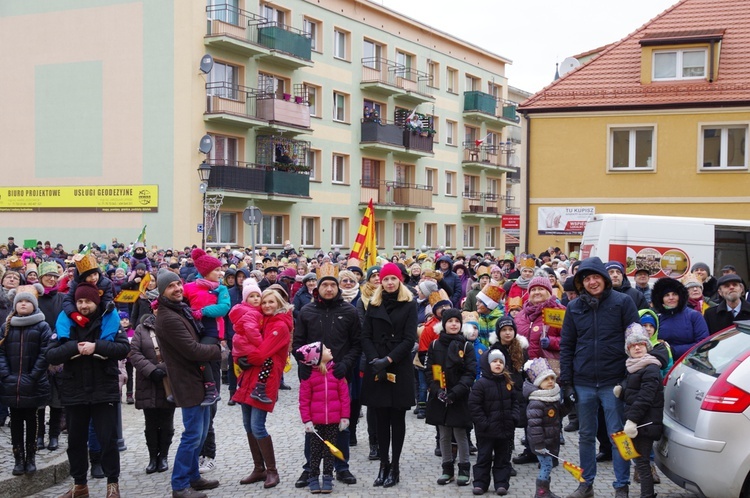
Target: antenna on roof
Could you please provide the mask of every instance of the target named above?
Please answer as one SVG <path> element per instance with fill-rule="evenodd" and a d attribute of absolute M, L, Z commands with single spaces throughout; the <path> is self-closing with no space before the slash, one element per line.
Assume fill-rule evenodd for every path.
<path fill-rule="evenodd" d="M 560 78 L 559 69 L 559 63 L 556 63 L 556 67 L 555 74 L 553 81 L 555 81 L 559 79 Z"/>
<path fill-rule="evenodd" d="M 569 58 L 564 59 L 560 65 L 559 69 L 559 73 L 560 77 L 564 76 L 566 74 L 581 65 L 581 64 L 578 60 L 572 57 L 567 57 Z"/>

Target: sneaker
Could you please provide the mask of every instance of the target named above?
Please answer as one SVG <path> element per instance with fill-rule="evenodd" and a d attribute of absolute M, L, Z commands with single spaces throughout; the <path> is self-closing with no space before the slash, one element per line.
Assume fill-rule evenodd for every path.
<path fill-rule="evenodd" d="M 619 488 L 615 488 L 615 498 L 628 498 L 629 496 L 629 487 L 630 486 L 626 485 Z M 592 497 L 593 495 L 593 490 L 592 492 Z"/>
<path fill-rule="evenodd" d="M 594 494 L 593 485 L 585 482 L 579 484 L 578 488 L 572 493 L 565 498 L 594 498 Z"/>
<path fill-rule="evenodd" d="M 216 465 L 214 459 L 209 457 L 205 457 L 199 465 L 199 473 L 203 474 L 204 473 L 208 473 L 213 471 L 216 469 Z"/>
<path fill-rule="evenodd" d="M 310 475 L 308 471 L 304 470 L 298 479 L 295 483 L 295 488 L 302 488 L 307 487 L 309 483 Z"/>
<path fill-rule="evenodd" d="M 321 492 L 321 493 L 326 494 L 328 494 L 332 492 L 334 484 L 333 483 L 333 476 L 329 475 L 323 475 L 322 481 Z"/>
<path fill-rule="evenodd" d="M 132 393 L 126 395 L 126 404 L 130 405 L 135 403 L 134 400 Z"/>

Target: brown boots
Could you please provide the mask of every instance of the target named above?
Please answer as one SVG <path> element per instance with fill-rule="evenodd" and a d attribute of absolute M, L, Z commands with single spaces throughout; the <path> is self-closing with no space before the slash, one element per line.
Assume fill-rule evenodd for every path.
<path fill-rule="evenodd" d="M 247 437 L 252 456 L 254 467 L 251 473 L 240 481 L 240 485 L 249 484 L 266 480 L 267 476 L 267 473 L 262 453 L 257 439 L 250 433 L 248 433 Z"/>
<path fill-rule="evenodd" d="M 81 485 L 74 485 L 70 490 L 59 498 L 89 498 L 89 493 L 88 486 L 85 484 Z"/>
<path fill-rule="evenodd" d="M 276 466 L 275 456 L 273 444 L 271 436 L 270 435 L 264 438 L 256 439 L 266 468 L 266 478 L 264 484 L 264 488 L 272 488 L 279 484 L 280 481 Z"/>
<path fill-rule="evenodd" d="M 107 486 L 107 491 L 106 498 L 120 498 L 119 488 L 119 484 L 117 483 L 108 483 Z"/>

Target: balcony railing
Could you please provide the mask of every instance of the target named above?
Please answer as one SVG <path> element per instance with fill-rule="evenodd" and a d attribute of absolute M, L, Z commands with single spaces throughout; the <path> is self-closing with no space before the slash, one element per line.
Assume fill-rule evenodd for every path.
<path fill-rule="evenodd" d="M 209 188 L 248 193 L 279 194 L 309 197 L 309 173 L 304 171 L 285 171 L 281 168 L 253 163 L 234 161 L 208 161 L 211 166 L 211 174 L 209 178 Z"/>
<path fill-rule="evenodd" d="M 520 120 L 516 112 L 517 103 L 510 101 L 498 98 L 490 94 L 479 91 L 466 91 L 464 94 L 464 113 L 478 113 L 494 119 L 508 121 L 518 123 Z"/>
<path fill-rule="evenodd" d="M 263 17 L 228 4 L 219 4 L 206 7 L 207 17 L 207 37 L 214 37 L 224 36 L 252 44 L 259 45 L 258 38 L 258 25 L 267 24 L 268 20 Z"/>
<path fill-rule="evenodd" d="M 466 213 L 485 214 L 496 214 L 501 213 L 503 209 L 502 202 L 502 196 L 491 193 L 484 193 L 473 191 L 466 191 L 462 193 L 463 203 L 462 212 Z"/>
<path fill-rule="evenodd" d="M 371 198 L 374 204 L 381 206 L 419 208 L 432 209 L 432 186 L 381 180 L 360 180 L 360 203 L 367 203 Z"/>
<path fill-rule="evenodd" d="M 434 99 L 428 89 L 432 79 L 428 73 L 408 68 L 402 64 L 378 57 L 361 58 L 362 66 L 362 72 L 361 87 L 369 89 L 387 93 L 413 100 L 417 102 L 425 102 Z"/>
<path fill-rule="evenodd" d="M 377 118 L 363 118 L 361 121 L 361 143 L 382 144 L 388 146 L 401 147 L 410 151 L 417 151 L 429 153 L 433 153 L 433 138 L 431 134 L 408 130 L 394 123 Z"/>
<path fill-rule="evenodd" d="M 469 163 L 480 164 L 485 166 L 492 167 L 508 168 L 511 167 L 512 155 L 515 150 L 512 143 L 508 142 L 503 142 L 499 144 L 485 144 L 476 140 L 462 142 L 463 150 L 463 163 Z"/>
<path fill-rule="evenodd" d="M 396 87 L 396 71 L 404 67 L 390 60 L 378 57 L 361 58 L 362 66 L 362 74 L 361 83 L 379 83 Z"/>
<path fill-rule="evenodd" d="M 308 104 L 302 95 L 297 95 L 293 96 L 289 93 L 285 93 L 280 97 L 274 93 L 260 93 L 257 98 L 257 117 L 272 122 L 282 123 L 303 128 L 310 128 L 310 113 Z"/>
<path fill-rule="evenodd" d="M 206 114 L 228 114 L 248 118 L 256 118 L 256 101 L 258 94 L 258 90 L 253 88 L 233 84 L 225 82 L 206 83 L 207 106 L 206 109 Z"/>
<path fill-rule="evenodd" d="M 409 92 L 418 94 L 427 97 L 428 99 L 432 99 L 432 95 L 428 92 L 427 86 L 432 82 L 432 77 L 427 73 L 414 69 L 400 68 L 395 73 L 397 86 L 403 88 Z"/>
<path fill-rule="evenodd" d="M 275 22 L 267 22 L 258 26 L 258 42 L 262 45 L 270 49 L 280 51 L 307 61 L 311 61 L 311 46 L 312 42 L 310 34 L 289 26 Z"/>
<path fill-rule="evenodd" d="M 425 132 L 420 132 L 407 130 L 403 130 L 403 143 L 406 148 L 411 150 L 427 152 L 428 153 L 433 153 L 433 143 L 434 143 L 432 134 Z"/>

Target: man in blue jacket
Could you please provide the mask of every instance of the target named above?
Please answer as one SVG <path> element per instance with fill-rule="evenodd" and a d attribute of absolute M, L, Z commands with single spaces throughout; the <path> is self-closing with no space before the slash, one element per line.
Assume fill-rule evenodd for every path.
<path fill-rule="evenodd" d="M 563 323 L 560 346 L 560 383 L 565 391 L 566 401 L 576 401 L 579 420 L 579 453 L 585 481 L 567 498 L 588 498 L 594 496 L 593 483 L 596 476 L 596 450 L 597 412 L 600 405 L 604 411 L 608 435 L 623 430 L 623 403 L 613 395 L 613 387 L 622 381 L 626 375 L 626 358 L 624 333 L 627 326 L 640 320 L 634 301 L 628 295 L 613 291 L 612 282 L 605 266 L 597 256 L 583 261 L 574 277 L 574 284 L 580 295 L 569 304 Z M 618 452 L 613 452 L 615 498 L 628 498 L 629 462 L 622 459 Z"/>

